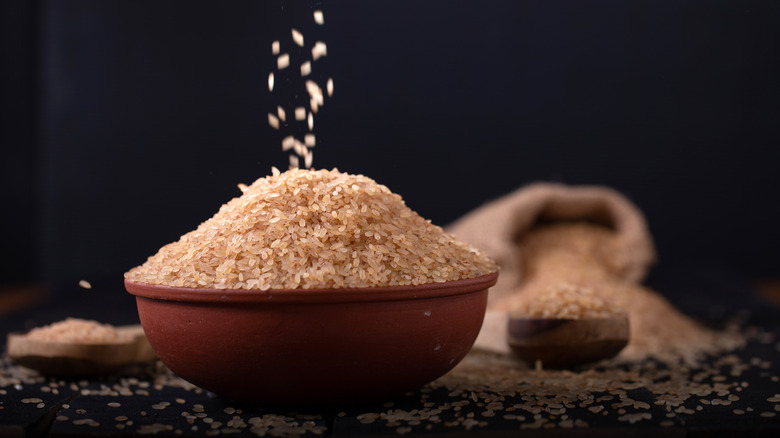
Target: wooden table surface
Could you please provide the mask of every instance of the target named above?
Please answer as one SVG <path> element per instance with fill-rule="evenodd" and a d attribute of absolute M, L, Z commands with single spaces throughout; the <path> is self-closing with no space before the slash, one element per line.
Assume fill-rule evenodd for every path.
<path fill-rule="evenodd" d="M 713 299 L 740 295 L 738 303 L 748 308 L 752 315 L 743 328 L 751 335 L 745 348 L 704 363 L 700 369 L 680 368 L 686 384 L 697 389 L 678 405 L 670 404 L 659 391 L 661 381 L 645 387 L 624 380 L 620 388 L 589 394 L 591 402 L 580 393 L 577 403 L 550 404 L 542 393 L 547 389 L 563 388 L 575 378 L 563 371 L 540 374 L 503 359 L 472 352 L 454 372 L 418 390 L 385 400 L 341 402 L 331 405 L 274 407 L 243 404 L 224 399 L 195 387 L 175 376 L 160 363 L 133 367 L 118 375 L 91 379 L 69 379 L 39 376 L 4 357 L 0 363 L 0 436 L 133 436 L 153 434 L 168 436 L 328 436 L 341 437 L 434 435 L 439 436 L 608 436 L 780 436 L 780 280 L 768 279 L 752 282 L 708 278 L 706 273 L 701 279 L 687 279 L 685 284 L 704 284 L 701 290 Z M 0 329 L 6 333 L 60 320 L 71 315 L 120 325 L 137 322 L 133 298 L 121 289 L 121 280 L 93 281 L 93 289 L 85 290 L 73 284 L 51 288 L 32 287 L 0 291 Z M 627 371 L 630 367 L 605 367 L 595 372 L 594 377 Z M 657 371 L 658 365 L 650 362 L 633 367 L 639 374 Z M 699 298 L 687 302 L 674 290 L 680 309 L 693 309 Z M 739 313 L 741 309 L 725 303 L 729 314 Z"/>

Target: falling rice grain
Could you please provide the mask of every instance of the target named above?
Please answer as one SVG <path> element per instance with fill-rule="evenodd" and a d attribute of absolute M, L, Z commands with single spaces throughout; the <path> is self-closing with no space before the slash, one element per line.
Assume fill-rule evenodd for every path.
<path fill-rule="evenodd" d="M 306 169 L 311 168 L 313 161 L 313 152 L 311 151 L 307 151 L 307 152 L 305 155 L 305 167 L 308 168 Z"/>
<path fill-rule="evenodd" d="M 317 41 L 314 45 L 311 50 L 313 60 L 316 61 L 322 57 L 327 56 L 327 45 L 321 41 Z"/>
<path fill-rule="evenodd" d="M 304 46 L 304 38 L 301 32 L 293 28 L 291 31 L 293 41 L 299 46 L 302 47 Z"/>
<path fill-rule="evenodd" d="M 293 148 L 295 144 L 295 140 L 293 136 L 286 136 L 282 141 L 282 149 L 283 151 L 287 151 Z"/>
<path fill-rule="evenodd" d="M 316 82 L 312 80 L 307 80 L 305 84 L 306 85 L 306 89 L 309 95 L 313 100 L 317 102 L 317 104 L 321 106 L 324 104 L 324 100 L 322 90 L 320 86 Z"/>
<path fill-rule="evenodd" d="M 268 113 L 268 122 L 271 127 L 277 130 L 280 128 L 280 122 L 276 115 L 272 114 L 273 113 Z"/>
<path fill-rule="evenodd" d="M 307 149 L 305 144 L 296 139 L 294 141 L 293 149 L 297 155 L 301 157 L 305 156 Z"/>
<path fill-rule="evenodd" d="M 312 69 L 310 61 L 305 61 L 307 62 L 302 63 L 300 68 L 301 76 L 307 76 L 311 73 Z"/>
<path fill-rule="evenodd" d="M 282 70 L 288 67 L 290 63 L 290 55 L 285 53 L 278 56 L 277 61 L 277 69 Z"/>

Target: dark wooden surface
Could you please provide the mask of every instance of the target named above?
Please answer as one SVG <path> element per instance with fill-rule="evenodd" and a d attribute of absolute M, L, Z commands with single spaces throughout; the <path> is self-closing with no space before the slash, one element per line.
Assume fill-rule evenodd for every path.
<path fill-rule="evenodd" d="M 89 379 L 63 379 L 39 376 L 5 358 L 0 363 L 0 436 L 134 436 L 154 433 L 165 436 L 268 435 L 336 436 L 340 437 L 418 435 L 455 436 L 574 436 L 778 436 L 780 426 L 780 366 L 780 281 L 743 282 L 737 277 L 704 269 L 684 278 L 674 274 L 658 281 L 678 307 L 716 324 L 741 314 L 744 329 L 754 334 L 746 347 L 733 353 L 745 367 L 736 381 L 745 382 L 738 401 L 720 407 L 709 402 L 716 394 L 693 395 L 683 406 L 691 411 L 668 417 L 669 411 L 647 387 L 630 390 L 627 394 L 646 408 L 624 407 L 625 414 L 642 413 L 650 416 L 631 423 L 615 413 L 599 416 L 583 406 L 571 405 L 563 413 L 548 409 L 535 415 L 512 406 L 521 406 L 531 395 L 518 379 L 518 393 L 509 396 L 506 390 L 486 390 L 478 375 L 473 375 L 473 389 L 453 391 L 445 384 L 427 385 L 419 390 L 386 400 L 343 402 L 317 406 L 257 406 L 237 403 L 198 389 L 175 377 L 161 364 L 133 367 L 118 375 Z M 121 289 L 121 279 L 94 280 L 90 291 L 73 284 L 50 288 L 19 289 L 0 293 L 3 317 L 0 324 L 3 334 L 75 316 L 123 325 L 137 320 L 133 298 Z M 692 382 L 704 371 L 686 370 Z M 489 404 L 499 402 L 501 409 L 489 410 Z M 495 369 L 496 373 L 508 372 L 505 364 Z M 716 356 L 706 367 L 719 363 Z M 679 289 L 670 288 L 669 284 L 679 284 Z M 699 299 L 706 292 L 709 301 Z M 711 308 L 725 308 L 715 313 Z"/>

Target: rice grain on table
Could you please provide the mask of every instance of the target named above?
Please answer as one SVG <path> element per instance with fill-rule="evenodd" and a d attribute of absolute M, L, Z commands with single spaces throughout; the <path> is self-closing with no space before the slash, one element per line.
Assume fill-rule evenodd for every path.
<path fill-rule="evenodd" d="M 478 277 L 496 271 L 497 267 L 484 253 L 455 238 L 408 208 L 400 196 L 365 176 L 342 173 L 337 170 L 309 170 L 293 169 L 283 173 L 273 168 L 273 174 L 242 188 L 243 194 L 223 205 L 215 215 L 177 241 L 163 247 L 143 264 L 130 270 L 125 276 L 130 281 L 185 287 L 203 287 L 223 289 L 275 289 L 361 287 L 425 284 Z"/>

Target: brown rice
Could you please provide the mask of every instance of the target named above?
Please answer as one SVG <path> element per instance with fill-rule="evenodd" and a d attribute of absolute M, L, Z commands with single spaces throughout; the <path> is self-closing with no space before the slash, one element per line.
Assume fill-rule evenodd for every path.
<path fill-rule="evenodd" d="M 99 323 L 95 321 L 76 318 L 67 318 L 67 319 L 44 326 L 32 329 L 27 335 L 29 339 L 41 341 L 80 342 L 95 343 L 117 341 L 121 336 L 114 326 Z"/>
<path fill-rule="evenodd" d="M 625 311 L 603 298 L 596 295 L 592 288 L 576 286 L 568 283 L 559 283 L 547 287 L 534 296 L 534 299 L 529 299 L 519 303 L 515 312 L 519 316 L 534 318 L 585 319 L 606 318 L 627 317 Z"/>
<path fill-rule="evenodd" d="M 273 168 L 273 175 L 256 180 L 251 186 L 240 186 L 243 194 L 223 205 L 217 214 L 177 241 L 163 247 L 143 264 L 124 274 L 127 279 L 138 282 L 186 287 L 199 287 L 225 289 L 274 289 L 362 287 L 421 284 L 473 278 L 496 271 L 497 267 L 484 253 L 455 238 L 408 208 L 401 197 L 368 177 L 343 173 L 338 171 L 293 169 L 283 173 Z"/>

